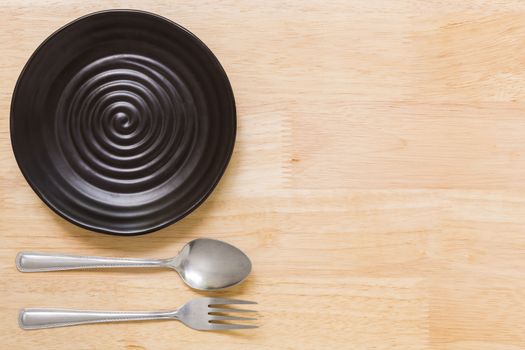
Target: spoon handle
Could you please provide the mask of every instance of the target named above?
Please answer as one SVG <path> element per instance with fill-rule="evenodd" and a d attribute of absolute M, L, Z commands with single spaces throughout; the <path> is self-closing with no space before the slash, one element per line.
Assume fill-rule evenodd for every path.
<path fill-rule="evenodd" d="M 82 269 L 105 268 L 143 267 L 161 267 L 165 266 L 164 260 L 150 259 L 122 258 L 111 258 L 105 257 L 83 256 L 67 255 L 24 252 L 20 252 L 16 258 L 16 265 L 19 271 L 24 272 L 33 272 L 54 271 Z"/>

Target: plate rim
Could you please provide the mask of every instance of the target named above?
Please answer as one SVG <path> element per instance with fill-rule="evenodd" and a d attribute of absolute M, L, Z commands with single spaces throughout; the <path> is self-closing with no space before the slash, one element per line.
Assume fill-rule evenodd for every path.
<path fill-rule="evenodd" d="M 135 236 L 142 235 L 158 231 L 171 225 L 183 219 L 194 211 L 205 202 L 218 185 L 226 170 L 232 157 L 235 147 L 237 132 L 237 112 L 233 88 L 225 70 L 219 60 L 207 45 L 199 38 L 189 30 L 170 19 L 161 15 L 147 11 L 135 9 L 107 9 L 89 13 L 81 16 L 61 26 L 45 38 L 37 47 L 24 65 L 16 81 L 10 102 L 9 130 L 11 147 L 13 153 L 18 167 L 24 178 L 31 188 L 44 203 L 54 212 L 67 221 L 81 228 L 104 234 L 118 236 Z M 232 111 L 231 116 L 233 124 L 233 130 L 232 135 L 226 156 L 210 186 L 203 195 L 188 208 L 180 214 L 159 224 L 144 229 L 122 230 L 109 229 L 88 224 L 82 221 L 80 221 L 65 213 L 54 205 L 35 185 L 21 165 L 14 144 L 13 132 L 14 130 L 14 104 L 21 81 L 38 52 L 53 38 L 58 34 L 72 25 L 91 17 L 109 13 L 133 13 L 153 17 L 166 22 L 172 26 L 177 30 L 184 32 L 187 36 L 203 49 L 204 53 L 214 62 L 220 76 L 224 79 L 227 86 L 227 95 L 229 95 Z"/>

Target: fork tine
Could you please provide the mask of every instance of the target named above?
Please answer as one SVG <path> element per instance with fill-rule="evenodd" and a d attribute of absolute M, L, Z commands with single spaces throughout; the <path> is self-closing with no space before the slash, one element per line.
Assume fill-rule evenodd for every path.
<path fill-rule="evenodd" d="M 255 310 L 244 309 L 226 308 L 213 308 L 211 307 L 207 310 L 209 310 L 209 312 L 221 313 L 238 312 L 258 312 Z"/>
<path fill-rule="evenodd" d="M 213 315 L 209 315 L 209 320 L 217 321 L 236 320 L 257 320 L 257 318 L 247 317 L 231 316 Z"/>
<path fill-rule="evenodd" d="M 209 298 L 209 305 L 218 305 L 237 304 L 257 304 L 257 302 L 242 300 L 237 299 L 217 298 Z"/>
<path fill-rule="evenodd" d="M 258 328 L 258 326 L 254 325 L 247 325 L 231 324 L 211 323 L 209 323 L 210 327 L 210 330 L 228 330 L 243 329 Z"/>

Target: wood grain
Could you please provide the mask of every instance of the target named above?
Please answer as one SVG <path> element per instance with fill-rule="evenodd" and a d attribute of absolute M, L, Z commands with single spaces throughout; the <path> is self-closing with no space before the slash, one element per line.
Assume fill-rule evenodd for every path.
<path fill-rule="evenodd" d="M 6 349 L 361 349 L 525 349 L 525 73 L 525 1 L 437 1 L 239 1 L 84 1 L 2 0 L 0 28 L 0 217 L 0 345 Z M 216 53 L 231 79 L 237 99 L 239 127 L 235 154 L 223 180 L 208 201 L 188 218 L 157 233 L 134 238 L 111 237 L 82 230 L 57 217 L 34 194 L 21 176 L 9 145 L 9 105 L 15 81 L 30 54 L 53 30 L 86 13 L 108 8 L 136 8 L 160 13 L 193 31 Z M 112 271 L 22 274 L 15 270 L 14 257 L 19 250 L 162 258 L 176 253 L 187 240 L 203 236 L 226 240 L 245 250 L 253 260 L 254 272 L 244 284 L 220 295 L 257 300 L 261 327 L 253 332 L 197 333 L 175 322 L 100 325 L 22 332 L 16 324 L 18 308 L 39 306 L 106 309 L 168 309 L 200 294 L 186 288 L 173 272 Z"/>

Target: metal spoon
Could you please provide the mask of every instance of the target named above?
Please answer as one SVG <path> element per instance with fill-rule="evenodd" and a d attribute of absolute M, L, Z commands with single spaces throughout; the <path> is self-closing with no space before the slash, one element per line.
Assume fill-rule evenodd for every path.
<path fill-rule="evenodd" d="M 177 271 L 186 284 L 195 289 L 202 290 L 214 290 L 227 288 L 236 285 L 245 279 L 251 271 L 251 263 L 248 257 L 239 249 L 227 243 L 211 239 L 197 239 L 186 244 L 176 257 L 165 259 L 108 258 L 104 257 L 61 255 L 26 252 L 20 252 L 16 258 L 16 266 L 20 272 L 36 272 L 70 270 L 99 268 L 152 267 L 171 268 Z"/>

